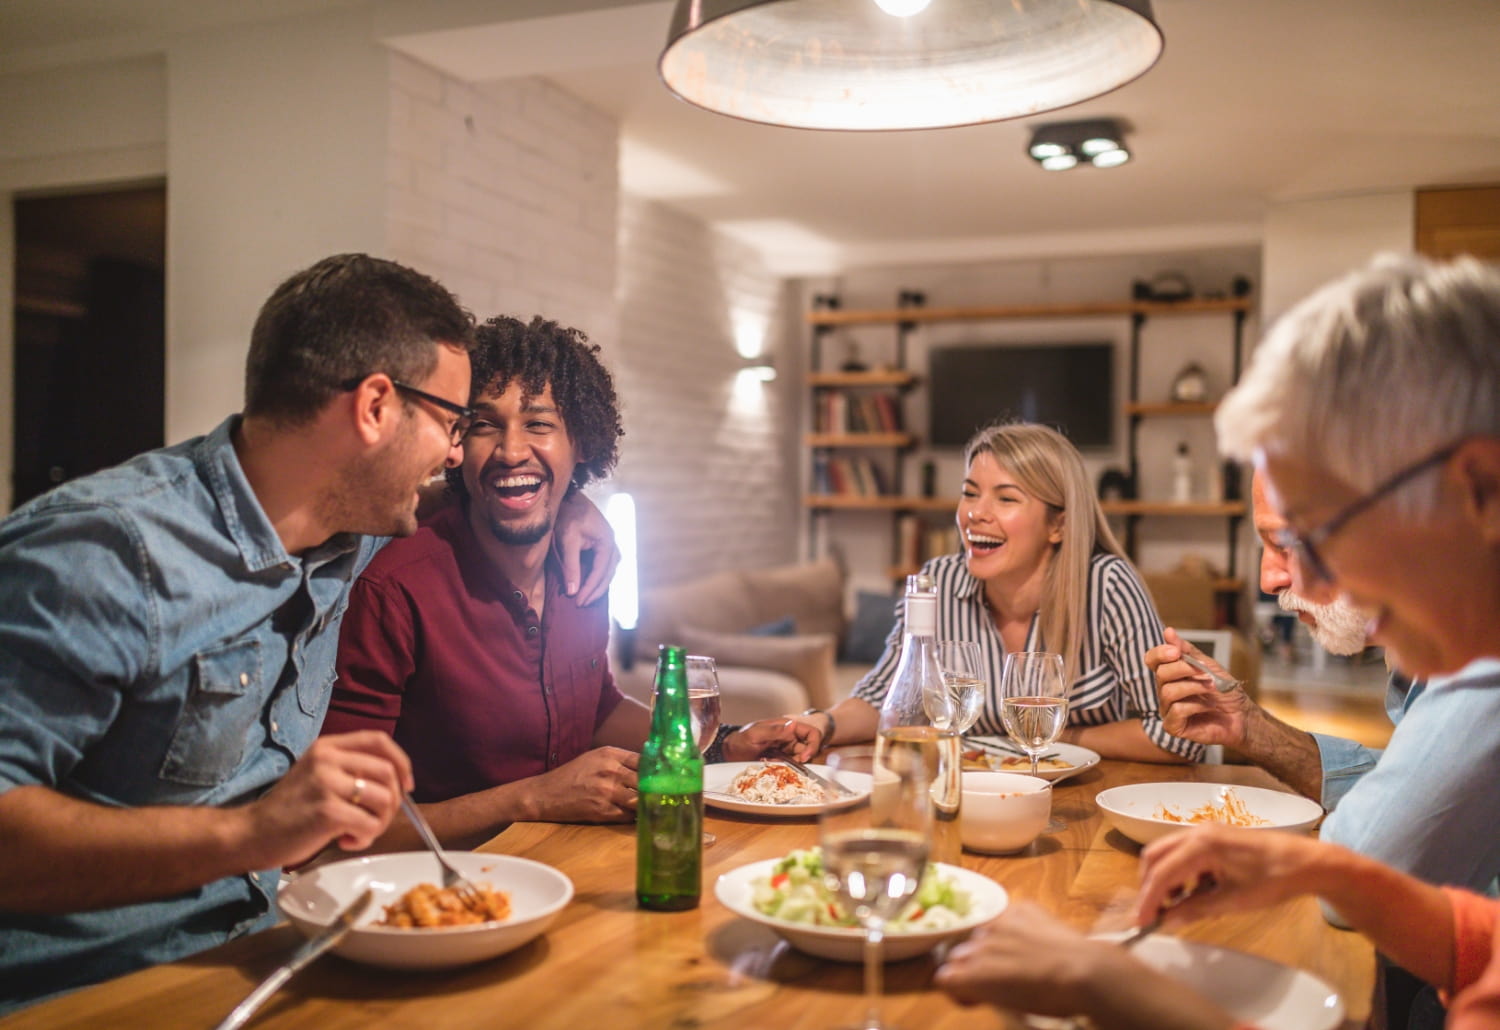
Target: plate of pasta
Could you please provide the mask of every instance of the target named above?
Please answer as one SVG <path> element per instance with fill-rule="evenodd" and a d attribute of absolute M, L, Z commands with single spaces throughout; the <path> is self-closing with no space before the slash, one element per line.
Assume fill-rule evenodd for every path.
<path fill-rule="evenodd" d="M 1141 845 L 1188 826 L 1210 823 L 1247 828 L 1298 832 L 1314 826 L 1325 812 L 1320 805 L 1302 796 L 1279 790 L 1206 782 L 1162 782 L 1125 785 L 1102 791 L 1094 798 L 1112 826 Z"/>
<path fill-rule="evenodd" d="M 565 874 L 540 862 L 512 856 L 465 852 L 445 852 L 445 858 L 481 890 L 479 901 L 467 905 L 450 889 L 442 888 L 442 871 L 429 851 L 368 856 L 327 864 L 296 876 L 278 892 L 278 908 L 307 937 L 318 933 L 367 886 L 374 891 L 374 902 L 334 950 L 344 958 L 390 968 L 427 969 L 462 965 L 489 959 L 520 947 L 543 933 L 574 895 L 573 884 Z"/>

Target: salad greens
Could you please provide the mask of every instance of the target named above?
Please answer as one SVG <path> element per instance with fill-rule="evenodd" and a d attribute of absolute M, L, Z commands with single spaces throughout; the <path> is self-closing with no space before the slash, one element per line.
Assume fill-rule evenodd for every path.
<path fill-rule="evenodd" d="M 753 883 L 752 904 L 762 914 L 789 922 L 832 927 L 855 927 L 857 922 L 825 884 L 821 848 L 793 850 L 774 865 L 770 876 Z M 887 924 L 887 930 L 894 933 L 945 929 L 960 922 L 970 912 L 971 900 L 968 892 L 959 888 L 951 877 L 940 876 L 935 865 L 928 863 L 915 896 L 897 917 Z"/>

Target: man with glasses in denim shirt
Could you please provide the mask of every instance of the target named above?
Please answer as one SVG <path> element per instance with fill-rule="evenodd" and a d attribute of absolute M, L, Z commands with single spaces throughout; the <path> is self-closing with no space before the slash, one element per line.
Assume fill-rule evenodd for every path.
<path fill-rule="evenodd" d="M 386 735 L 371 732 L 316 739 L 330 693 L 338 628 L 353 580 L 386 538 L 414 532 L 418 491 L 437 469 L 456 461 L 469 386 L 473 319 L 439 283 L 394 263 L 356 254 L 324 260 L 282 283 L 263 306 L 251 336 L 244 410 L 207 434 L 56 488 L 0 523 L 0 1009 L 193 952 L 272 923 L 278 873 L 332 843 L 351 850 L 365 847 L 388 826 L 412 780 L 408 759 Z"/>

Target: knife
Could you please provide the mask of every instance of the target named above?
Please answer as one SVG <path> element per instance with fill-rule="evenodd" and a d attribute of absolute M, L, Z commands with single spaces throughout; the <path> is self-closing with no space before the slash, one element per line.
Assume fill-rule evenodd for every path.
<path fill-rule="evenodd" d="M 217 1026 L 214 1030 L 236 1030 L 244 1025 L 270 996 L 278 990 L 294 975 L 341 940 L 370 905 L 374 895 L 372 888 L 367 887 L 359 896 L 335 916 L 334 920 L 323 930 L 300 946 L 291 957 L 268 976 Z"/>
<path fill-rule="evenodd" d="M 842 784 L 821 775 L 801 761 L 789 758 L 778 759 L 801 773 L 822 787 L 828 797 L 852 797 L 856 796 L 855 792 Z"/>

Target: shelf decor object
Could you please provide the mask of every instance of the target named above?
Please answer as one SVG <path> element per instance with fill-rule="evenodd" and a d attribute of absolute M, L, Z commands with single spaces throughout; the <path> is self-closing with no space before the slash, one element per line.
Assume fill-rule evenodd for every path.
<path fill-rule="evenodd" d="M 1102 95 L 1141 76 L 1158 61 L 1164 41 L 1148 0 L 1028 0 L 1024 3 L 957 0 L 677 0 L 658 67 L 663 82 L 676 96 L 707 110 L 750 121 L 798 128 L 836 130 L 904 130 L 966 125 L 1037 115 Z"/>

